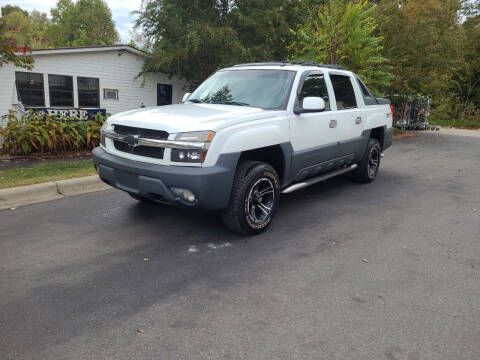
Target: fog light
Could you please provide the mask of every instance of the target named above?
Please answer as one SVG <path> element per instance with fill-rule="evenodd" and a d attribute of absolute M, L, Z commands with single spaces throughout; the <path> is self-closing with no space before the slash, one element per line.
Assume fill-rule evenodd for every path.
<path fill-rule="evenodd" d="M 190 203 L 194 203 L 196 199 L 194 194 L 189 190 L 188 189 L 172 187 L 171 189 L 174 194 L 186 201 Z"/>

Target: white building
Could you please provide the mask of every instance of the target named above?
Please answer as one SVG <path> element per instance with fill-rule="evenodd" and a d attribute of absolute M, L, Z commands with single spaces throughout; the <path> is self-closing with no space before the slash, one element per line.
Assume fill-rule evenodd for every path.
<path fill-rule="evenodd" d="M 186 82 L 174 77 L 170 79 L 165 73 L 149 73 L 144 77 L 140 75 L 147 54 L 142 51 L 126 45 L 79 47 L 33 50 L 34 66 L 31 71 L 15 67 L 10 64 L 0 67 L 0 117 L 21 103 L 25 109 L 33 108 L 53 113 L 60 111 L 66 111 L 83 115 L 87 113 L 100 111 L 114 114 L 119 112 L 144 106 L 162 105 L 180 102 L 186 90 Z M 5 125 L 5 120 L 0 120 L 0 126 Z"/>

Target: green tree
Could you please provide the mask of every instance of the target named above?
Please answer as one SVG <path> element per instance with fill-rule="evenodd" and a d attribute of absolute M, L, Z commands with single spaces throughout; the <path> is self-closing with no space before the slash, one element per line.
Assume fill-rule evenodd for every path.
<path fill-rule="evenodd" d="M 77 46 L 100 45 L 109 45 L 115 43 L 119 38 L 113 21 L 111 12 L 104 0 L 79 0 L 75 3 L 70 0 L 58 0 L 56 7 L 51 10 L 52 20 L 52 24 L 48 30 L 49 37 L 51 38 L 54 46 Z"/>
<path fill-rule="evenodd" d="M 434 112 L 446 115 L 452 112 L 455 101 L 451 93 L 452 77 L 455 70 L 461 67 L 463 62 L 462 45 L 464 41 L 464 34 L 461 29 L 459 17 L 460 0 L 417 0 L 411 1 L 385 0 L 378 6 L 377 16 L 379 23 L 379 32 L 385 39 L 383 52 L 392 67 L 394 78 L 389 92 L 393 94 L 427 95 L 433 100 Z"/>
<path fill-rule="evenodd" d="M 462 24 L 461 29 L 464 33 L 462 48 L 463 54 L 463 60 L 460 67 L 455 70 L 452 77 L 452 81 L 454 85 L 452 89 L 456 97 L 456 115 L 460 118 L 469 118 L 472 120 L 480 121 L 480 1 L 474 2 L 469 2 L 465 3 L 462 11 L 466 19 Z"/>
<path fill-rule="evenodd" d="M 11 13 L 11 12 L 18 11 L 22 12 L 25 16 L 28 16 L 28 12 L 27 11 L 20 8 L 19 6 L 6 5 L 1 7 L 1 15 L 4 16 L 5 16 Z"/>
<path fill-rule="evenodd" d="M 390 68 L 386 64 L 387 59 L 382 55 L 383 46 L 382 44 L 383 38 L 375 34 L 377 25 L 374 14 L 376 8 L 367 1 L 361 0 L 357 2 L 346 0 L 332 0 L 327 3 L 312 6 L 312 15 L 306 23 L 300 25 L 292 31 L 296 39 L 288 45 L 292 59 L 307 60 L 330 64 L 339 64 L 352 71 L 356 72 L 369 85 L 377 92 L 387 89 L 392 79 Z"/>
<path fill-rule="evenodd" d="M 14 65 L 18 67 L 22 67 L 26 69 L 31 69 L 33 66 L 33 59 L 28 53 L 30 52 L 30 48 L 18 44 L 15 39 L 15 38 L 11 35 L 15 33 L 15 29 L 10 28 L 4 18 L 0 18 L 0 68 L 4 64 L 12 63 Z"/>
<path fill-rule="evenodd" d="M 31 14 L 17 7 L 12 7 L 2 18 L 4 19 L 9 29 L 10 29 L 9 36 L 14 38 L 19 45 L 27 46 L 34 49 L 47 47 L 51 44 L 48 38 L 47 31 L 50 22 L 45 13 L 41 13 L 35 10 L 31 12 Z"/>
<path fill-rule="evenodd" d="M 188 80 L 192 87 L 196 86 L 219 67 L 230 65 L 240 59 L 245 58 L 245 49 L 240 42 L 237 33 L 228 24 L 228 16 L 230 9 L 228 1 L 206 0 L 151 0 L 144 2 L 143 7 L 138 13 L 137 27 L 142 29 L 152 48 L 152 56 L 145 66 L 145 71 L 161 71 L 171 75 L 178 75 Z"/>
<path fill-rule="evenodd" d="M 46 13 L 42 13 L 36 10 L 32 10 L 29 16 L 32 26 L 33 37 L 32 40 L 31 47 L 35 49 L 44 48 L 51 46 L 51 41 L 48 36 L 48 30 L 51 25 L 51 22 Z"/>
<path fill-rule="evenodd" d="M 10 36 L 14 38 L 18 44 L 28 45 L 32 37 L 33 33 L 32 25 L 27 12 L 27 14 L 21 10 L 16 10 L 16 9 L 9 12 L 1 18 L 4 19 L 10 30 Z"/>
<path fill-rule="evenodd" d="M 229 20 L 231 27 L 237 32 L 240 43 L 246 48 L 249 60 L 256 61 L 286 60 L 288 54 L 286 46 L 293 38 L 290 28 L 303 20 L 306 13 L 306 6 L 299 0 L 236 0 L 232 9 Z"/>
<path fill-rule="evenodd" d="M 219 68 L 241 62 L 250 61 L 284 60 L 287 54 L 286 45 L 293 37 L 289 29 L 302 19 L 307 10 L 302 0 L 145 0 L 138 14 L 137 28 L 143 30 L 146 41 L 152 47 L 153 57 L 145 67 L 145 71 L 164 71 L 171 75 L 175 74 L 187 79 L 193 87 Z"/>

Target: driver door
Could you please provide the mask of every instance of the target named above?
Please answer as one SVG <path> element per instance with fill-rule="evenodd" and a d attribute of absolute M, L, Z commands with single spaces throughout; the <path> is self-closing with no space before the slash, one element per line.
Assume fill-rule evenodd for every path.
<path fill-rule="evenodd" d="M 320 97 L 324 99 L 326 106 L 324 111 L 313 113 L 306 113 L 295 115 L 291 120 L 290 126 L 291 130 L 291 141 L 293 149 L 292 164 L 292 175 L 297 182 L 319 174 L 326 171 L 330 170 L 329 161 L 337 156 L 339 152 L 338 138 L 336 126 L 336 121 L 331 110 L 331 101 L 334 101 L 334 97 L 331 91 L 331 87 L 327 86 L 327 80 L 324 72 L 312 71 L 302 76 L 297 93 L 297 102 L 296 106 L 302 106 L 303 99 L 306 97 Z"/>

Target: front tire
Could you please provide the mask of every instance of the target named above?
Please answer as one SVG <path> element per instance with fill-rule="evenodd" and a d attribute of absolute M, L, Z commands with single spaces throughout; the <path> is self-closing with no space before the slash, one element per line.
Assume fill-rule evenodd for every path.
<path fill-rule="evenodd" d="M 361 183 L 369 183 L 373 182 L 378 172 L 380 166 L 381 154 L 381 148 L 380 144 L 378 140 L 371 137 L 368 142 L 367 149 L 356 170 L 352 173 L 352 177 L 354 181 Z"/>
<path fill-rule="evenodd" d="M 238 165 L 233 185 L 229 204 L 222 214 L 223 221 L 230 230 L 246 235 L 253 235 L 258 234 L 266 230 L 270 225 L 279 204 L 280 193 L 279 188 L 279 178 L 274 168 L 268 164 L 256 161 L 245 161 Z"/>

